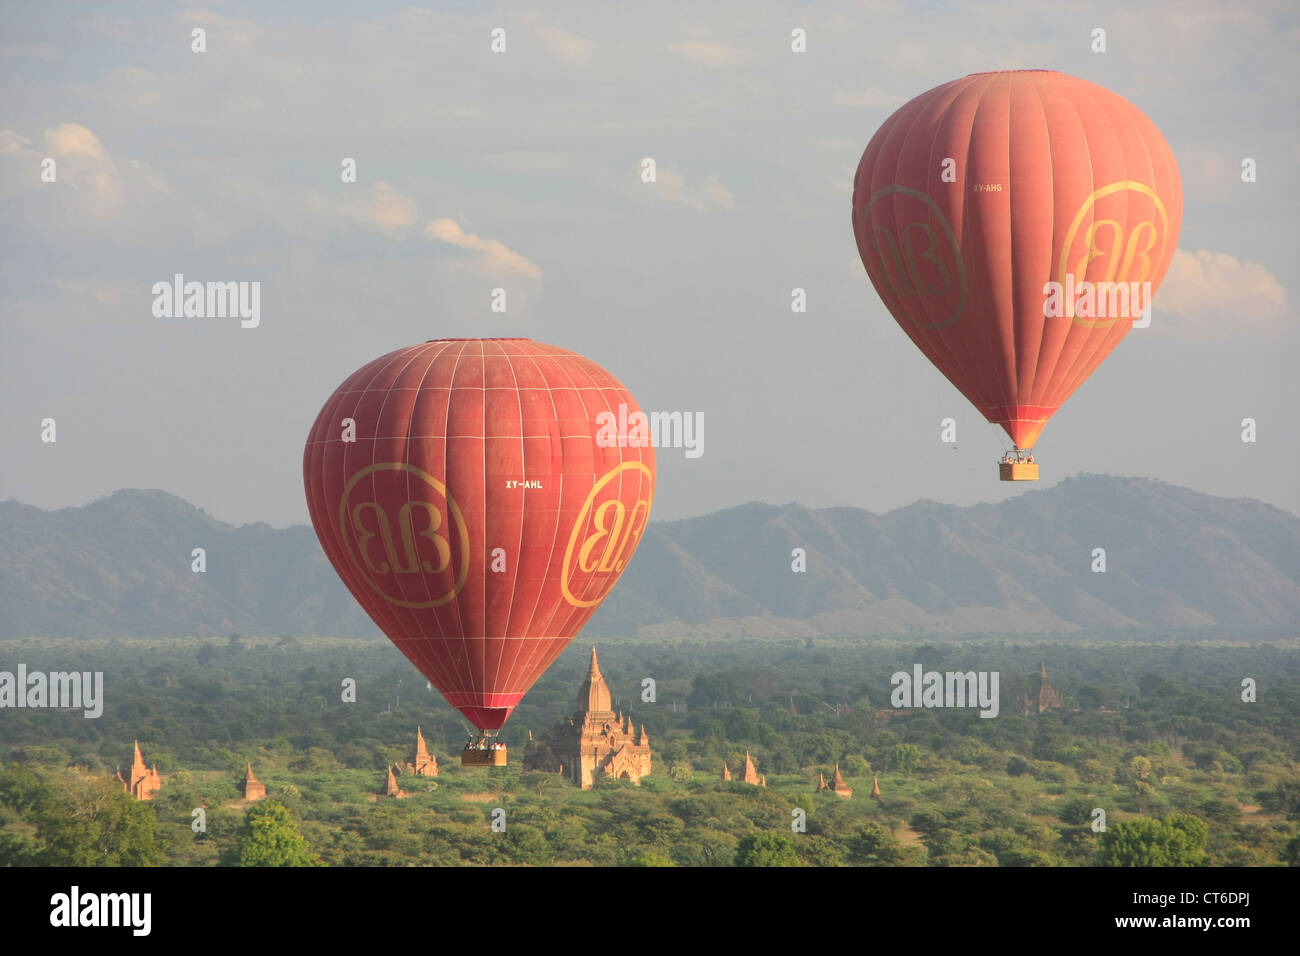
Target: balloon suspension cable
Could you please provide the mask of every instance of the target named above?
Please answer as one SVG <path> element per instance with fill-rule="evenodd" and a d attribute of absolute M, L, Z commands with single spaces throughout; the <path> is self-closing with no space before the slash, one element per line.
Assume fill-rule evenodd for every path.
<path fill-rule="evenodd" d="M 1003 458 L 1006 458 L 1006 450 L 1003 437 L 1005 434 L 1000 425 L 992 422 L 988 422 L 992 439 L 993 446 L 1003 454 Z"/>

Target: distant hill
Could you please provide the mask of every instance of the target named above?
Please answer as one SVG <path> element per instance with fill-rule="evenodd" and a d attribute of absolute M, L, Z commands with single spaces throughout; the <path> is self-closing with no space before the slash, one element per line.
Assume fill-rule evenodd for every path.
<path fill-rule="evenodd" d="M 590 635 L 848 635 L 1071 632 L 1081 630 L 1220 629 L 1248 631 L 1300 627 L 1300 518 L 1255 500 L 1219 498 L 1152 480 L 1084 475 L 995 504 L 958 507 L 923 501 L 881 516 L 853 508 L 813 509 L 752 503 L 697 518 L 651 524 L 628 571 L 584 632 Z M 124 490 L 79 508 L 45 511 L 10 500 L 0 505 L 0 637 L 329 634 L 347 636 L 380 635 L 337 578 L 309 527 L 231 526 L 163 491 Z M 207 548 L 207 574 L 191 573 L 189 552 L 198 545 Z M 807 572 L 790 570 L 795 547 L 806 550 Z M 1092 572 L 1093 548 L 1105 548 L 1107 571 Z"/>

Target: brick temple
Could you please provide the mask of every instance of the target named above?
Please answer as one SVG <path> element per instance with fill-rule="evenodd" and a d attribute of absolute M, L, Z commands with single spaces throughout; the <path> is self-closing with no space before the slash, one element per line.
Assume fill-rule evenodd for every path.
<path fill-rule="evenodd" d="M 427 777 L 437 777 L 439 773 L 438 765 L 435 757 L 429 753 L 425 739 L 422 734 L 421 728 L 417 725 L 417 735 L 413 751 L 401 771 L 408 775 Z"/>
<path fill-rule="evenodd" d="M 267 787 L 257 779 L 252 771 L 250 762 L 247 766 L 245 778 L 238 785 L 245 801 L 258 801 L 264 799 L 267 794 Z"/>
<path fill-rule="evenodd" d="M 137 740 L 134 745 L 133 763 L 131 769 L 129 779 L 123 776 L 119 766 L 117 770 L 117 779 L 121 782 L 128 793 L 140 800 L 151 800 L 156 792 L 161 789 L 161 780 L 155 765 L 149 768 L 145 765 L 142 753 Z"/>
<path fill-rule="evenodd" d="M 828 784 L 823 774 L 819 774 L 819 785 L 817 789 L 818 793 L 830 791 L 843 798 L 852 798 L 853 790 L 845 782 L 836 762 L 832 781 Z"/>
<path fill-rule="evenodd" d="M 744 764 L 739 776 L 734 778 L 739 782 L 766 787 L 766 776 L 759 774 L 749 752 L 746 751 Z M 722 781 L 733 781 L 733 776 L 724 759 Z"/>
<path fill-rule="evenodd" d="M 1040 714 L 1054 708 L 1059 708 L 1063 706 L 1063 699 L 1061 693 L 1052 686 L 1048 678 L 1045 662 L 1040 664 L 1040 673 L 1036 680 L 1031 682 L 1030 690 L 1020 697 L 1019 703 L 1022 715 Z"/>
<path fill-rule="evenodd" d="M 524 755 L 524 769 L 559 773 L 585 789 L 592 787 L 596 776 L 607 775 L 639 783 L 641 778 L 651 773 L 651 752 L 644 726 L 637 730 L 633 725 L 630 716 L 614 711 L 610 689 L 600 671 L 595 647 L 593 647 L 588 673 L 578 692 L 577 712 L 535 741 L 531 734 Z"/>
<path fill-rule="evenodd" d="M 383 796 L 399 799 L 407 797 L 407 793 L 400 789 L 396 777 L 397 765 L 392 765 L 388 767 L 384 792 Z"/>

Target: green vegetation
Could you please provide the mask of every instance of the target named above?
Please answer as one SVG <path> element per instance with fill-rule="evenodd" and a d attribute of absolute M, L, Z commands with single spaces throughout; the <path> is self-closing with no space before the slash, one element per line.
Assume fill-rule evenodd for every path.
<path fill-rule="evenodd" d="M 274 799 L 256 804 L 247 811 L 232 852 L 225 861 L 227 865 L 249 867 L 317 866 L 322 861 L 310 852 L 289 809 Z"/>
<path fill-rule="evenodd" d="M 0 645 L 0 669 L 104 671 L 106 703 L 99 720 L 72 711 L 0 710 L 0 862 L 9 865 L 437 865 L 828 866 L 1295 865 L 1300 862 L 1300 650 L 1294 645 L 953 642 L 926 644 L 824 640 L 601 643 L 601 666 L 621 708 L 647 727 L 655 770 L 640 786 L 603 777 L 591 791 L 521 767 L 527 731 L 541 732 L 572 710 L 590 646 L 571 646 L 530 694 L 505 729 L 512 765 L 492 771 L 458 767 L 465 724 L 391 646 L 367 641 L 244 638 L 202 642 L 10 642 Z M 990 720 L 971 710 L 893 711 L 888 677 L 917 663 L 934 670 L 999 670 L 1002 712 Z M 398 777 L 407 799 L 381 797 L 386 765 L 405 762 L 418 723 L 442 766 L 439 778 Z M 163 776 L 163 790 L 148 804 L 129 799 L 111 775 L 129 761 L 134 738 Z M 1015 704 L 1044 659 L 1066 707 L 1025 718 Z M 767 778 L 767 788 L 721 781 L 722 764 L 741 767 L 747 749 Z M 269 799 L 249 808 L 235 786 L 251 761 Z M 851 800 L 813 791 L 836 762 L 855 794 Z M 341 703 L 341 680 L 357 680 L 358 703 Z M 1241 680 L 1259 681 L 1259 702 L 1241 701 Z M 640 700 L 645 676 L 656 680 L 656 702 Z M 495 809 L 505 810 L 505 833 L 490 827 Z M 1105 811 L 1106 832 L 1091 829 L 1097 807 Z M 804 833 L 791 830 L 798 809 L 807 818 Z M 883 798 L 868 796 L 878 776 Z"/>
<path fill-rule="evenodd" d="M 1145 818 L 1119 822 L 1107 830 L 1102 837 L 1099 863 L 1109 866 L 1140 866 L 1181 867 L 1202 865 L 1206 859 L 1205 846 L 1209 828 L 1204 821 L 1194 816 L 1183 814 L 1172 814 L 1164 821 Z"/>

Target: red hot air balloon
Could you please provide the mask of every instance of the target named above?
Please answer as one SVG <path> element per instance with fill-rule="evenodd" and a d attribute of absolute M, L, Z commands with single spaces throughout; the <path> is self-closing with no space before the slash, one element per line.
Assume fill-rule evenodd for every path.
<path fill-rule="evenodd" d="M 357 370 L 329 398 L 312 427 L 304 454 L 304 480 L 311 519 L 330 563 L 368 614 L 432 684 L 482 735 L 462 754 L 465 764 L 504 764 L 506 754 L 494 738 L 518 702 L 592 615 L 626 567 L 647 525 L 657 469 L 646 431 L 636 427 L 642 413 L 629 392 L 602 367 L 574 352 L 524 339 L 444 339 L 391 352 Z M 631 424 L 631 434 L 619 435 L 620 421 Z"/>
<path fill-rule="evenodd" d="M 1169 269 L 1183 216 L 1181 181 L 1172 151 L 1154 124 L 1129 101 L 1095 84 L 1053 71 L 1028 70 L 973 74 L 932 89 L 902 106 L 880 127 L 862 156 L 854 182 L 853 225 L 860 257 L 879 296 L 913 342 L 989 421 L 1004 427 L 1016 448 L 1002 463 L 1003 480 L 1036 479 L 1038 465 L 1023 461 L 1048 420 L 1124 337 Z"/>

